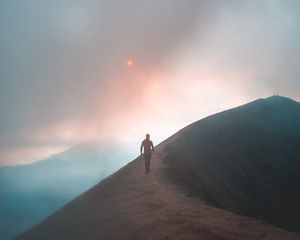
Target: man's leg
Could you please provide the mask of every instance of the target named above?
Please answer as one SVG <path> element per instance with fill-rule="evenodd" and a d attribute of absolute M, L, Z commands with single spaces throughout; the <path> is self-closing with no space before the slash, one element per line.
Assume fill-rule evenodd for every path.
<path fill-rule="evenodd" d="M 147 155 L 149 154 L 145 155 L 144 154 L 145 160 L 145 173 L 148 173 L 150 170 L 150 161 L 151 155 Z"/>
<path fill-rule="evenodd" d="M 150 158 L 148 156 L 147 161 L 147 172 L 151 171 L 150 170 Z"/>
<path fill-rule="evenodd" d="M 147 159 L 144 155 L 145 167 L 145 173 L 147 173 Z"/>

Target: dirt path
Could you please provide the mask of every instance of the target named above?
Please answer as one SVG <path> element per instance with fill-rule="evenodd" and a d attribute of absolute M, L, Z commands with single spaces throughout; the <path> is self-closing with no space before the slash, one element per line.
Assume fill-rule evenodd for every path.
<path fill-rule="evenodd" d="M 168 174 L 166 174 L 170 166 L 165 163 L 164 159 L 170 157 L 165 151 L 157 150 L 153 155 L 151 162 L 151 174 L 144 175 L 144 166 L 143 159 L 138 159 L 134 168 L 129 168 L 134 172 L 128 172 L 127 180 L 122 188 L 127 189 L 124 193 L 129 198 L 128 201 L 133 201 L 134 208 L 133 213 L 130 217 L 130 221 L 143 233 L 143 239 L 200 239 L 229 239 L 281 239 L 300 239 L 300 237 L 293 234 L 274 227 L 256 219 L 241 216 L 209 206 L 203 201 L 194 195 L 189 193 L 189 190 L 179 186 L 174 181 L 170 181 Z M 184 176 L 174 176 L 179 178 Z"/>

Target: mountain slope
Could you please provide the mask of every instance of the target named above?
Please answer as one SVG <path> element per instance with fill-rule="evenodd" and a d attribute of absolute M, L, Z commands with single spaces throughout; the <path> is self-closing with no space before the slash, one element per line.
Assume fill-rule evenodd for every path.
<path fill-rule="evenodd" d="M 175 137 L 168 145 L 169 153 L 180 158 L 176 163 L 182 164 L 185 169 L 191 172 L 206 191 L 206 197 L 217 206 L 240 214 L 260 218 L 270 223 L 289 230 L 300 230 L 299 213 L 300 191 L 299 187 L 300 179 L 300 104 L 287 98 L 275 96 L 267 99 L 262 99 L 235 109 L 212 116 L 193 124 L 182 131 L 179 137 Z"/>
<path fill-rule="evenodd" d="M 300 168 L 299 164 L 300 150 L 299 146 L 300 112 L 299 103 L 279 96 L 255 101 L 249 104 L 205 118 L 188 126 L 172 136 L 157 147 L 152 159 L 152 172 L 145 176 L 143 159 L 139 157 L 76 199 L 35 227 L 17 239 L 217 239 L 300 239 L 299 233 L 286 231 L 281 228 L 296 231 L 300 229 L 298 223 L 294 218 L 299 210 L 299 188 L 295 187 L 299 181 Z"/>

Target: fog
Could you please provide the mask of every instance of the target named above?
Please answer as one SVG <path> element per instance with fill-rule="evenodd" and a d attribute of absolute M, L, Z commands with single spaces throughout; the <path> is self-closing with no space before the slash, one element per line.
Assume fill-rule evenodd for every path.
<path fill-rule="evenodd" d="M 63 153 L 54 155 L 46 159 L 30 164 L 5 167 L 0 167 L 0 235 L 2 240 L 8 240 L 13 239 L 21 233 L 29 229 L 76 197 L 95 185 L 104 178 L 110 175 L 123 166 L 131 159 L 127 152 L 117 145 L 108 145 L 100 142 L 96 143 L 94 142 L 75 146 Z"/>
<path fill-rule="evenodd" d="M 78 143 L 99 139 L 108 143 L 122 143 L 134 157 L 138 154 L 139 144 L 146 132 L 150 132 L 154 142 L 158 143 L 187 124 L 209 115 L 247 102 L 262 97 L 278 94 L 283 95 L 299 100 L 300 83 L 299 79 L 300 59 L 299 43 L 300 29 L 300 3 L 294 0 L 214 1 L 179 0 L 151 1 L 132 0 L 128 1 L 106 1 L 29 1 L 23 2 L 1 1 L 0 6 L 1 26 L 2 36 L 0 42 L 0 164 L 11 164 L 32 162 L 64 150 Z M 126 64 L 128 59 L 132 59 L 133 64 L 130 68 Z"/>

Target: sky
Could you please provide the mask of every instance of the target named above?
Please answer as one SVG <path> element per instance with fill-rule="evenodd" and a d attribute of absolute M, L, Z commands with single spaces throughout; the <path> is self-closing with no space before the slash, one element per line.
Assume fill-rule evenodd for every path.
<path fill-rule="evenodd" d="M 146 133 L 150 133 L 153 141 L 157 144 L 188 124 L 207 116 L 260 98 L 278 94 L 300 101 L 300 0 L 156 0 L 149 1 L 143 0 L 25 0 L 1 0 L 0 8 L 0 165 L 5 165 L 34 162 L 86 141 L 100 141 L 104 143 L 117 143 L 135 156 L 139 154 L 139 146 Z"/>

